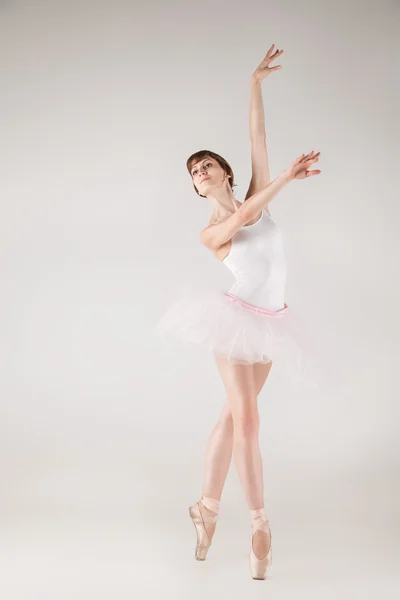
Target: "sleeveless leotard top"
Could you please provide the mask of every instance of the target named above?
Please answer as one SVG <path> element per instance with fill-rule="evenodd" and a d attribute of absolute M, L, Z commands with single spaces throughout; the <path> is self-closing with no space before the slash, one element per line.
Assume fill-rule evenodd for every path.
<path fill-rule="evenodd" d="M 266 210 L 262 209 L 260 218 L 256 223 L 241 227 L 232 238 L 231 248 L 227 257 L 222 261 L 233 274 L 236 280 L 230 289 L 230 293 L 254 305 L 271 309 L 282 309 L 285 303 L 286 264 L 282 234 L 280 229 Z"/>

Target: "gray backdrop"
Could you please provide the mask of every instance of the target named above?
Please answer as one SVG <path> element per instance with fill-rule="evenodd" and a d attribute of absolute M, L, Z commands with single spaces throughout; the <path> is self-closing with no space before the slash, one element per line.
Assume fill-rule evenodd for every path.
<path fill-rule="evenodd" d="M 399 198 L 396 184 L 394 91 L 396 3 L 379 1 L 182 2 L 70 2 L 3 1 L 0 6 L 1 232 L 1 527 L 2 595 L 6 600 L 116 598 L 259 598 L 352 598 L 393 597 L 399 533 L 398 408 Z M 271 174 L 274 178 L 302 152 L 321 151 L 320 176 L 290 184 L 269 206 L 285 237 L 288 266 L 287 302 L 305 317 L 331 357 L 339 385 L 335 391 L 293 393 L 273 370 L 260 397 L 260 440 L 264 467 L 266 506 L 271 524 L 274 558 L 268 582 L 255 583 L 249 573 L 250 519 L 233 460 L 221 502 L 220 519 L 206 563 L 194 560 L 195 532 L 186 509 L 201 495 L 205 445 L 224 401 L 224 391 L 212 357 L 201 352 L 166 351 L 152 332 L 177 286 L 184 282 L 205 283 L 227 289 L 233 276 L 197 240 L 211 213 L 208 201 L 195 195 L 184 163 L 190 154 L 206 147 L 224 156 L 235 170 L 237 199 L 243 200 L 250 179 L 249 78 L 272 43 L 285 51 L 277 63 L 284 67 L 262 83 Z"/>

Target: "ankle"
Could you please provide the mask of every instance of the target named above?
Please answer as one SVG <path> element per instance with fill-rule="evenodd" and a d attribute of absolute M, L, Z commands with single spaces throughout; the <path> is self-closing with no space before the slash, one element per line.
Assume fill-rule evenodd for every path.
<path fill-rule="evenodd" d="M 252 530 L 253 535 L 258 530 L 267 531 L 269 526 L 267 517 L 265 511 L 264 507 L 257 509 L 249 509 L 250 514 L 251 518 Z"/>
<path fill-rule="evenodd" d="M 201 502 L 205 507 L 205 508 L 216 515 L 218 515 L 219 511 L 220 501 L 217 499 L 202 495 Z"/>

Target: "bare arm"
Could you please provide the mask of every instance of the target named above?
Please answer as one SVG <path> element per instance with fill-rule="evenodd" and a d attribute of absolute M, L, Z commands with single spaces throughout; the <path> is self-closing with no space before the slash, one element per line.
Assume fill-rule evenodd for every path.
<path fill-rule="evenodd" d="M 266 135 L 265 129 L 264 106 L 262 97 L 261 80 L 254 75 L 250 78 L 250 109 L 249 128 L 250 140 L 265 139 Z"/>
<path fill-rule="evenodd" d="M 270 174 L 266 138 L 264 118 L 264 110 L 262 96 L 261 82 L 252 76 L 250 86 L 250 121 L 251 159 L 251 168 L 252 174 L 248 190 L 245 197 L 245 201 L 256 192 L 260 190 L 270 183 Z"/>
<path fill-rule="evenodd" d="M 262 81 L 275 71 L 281 69 L 280 65 L 272 67 L 271 64 L 275 59 L 283 53 L 283 50 L 276 50 L 273 54 L 274 43 L 252 75 L 250 81 L 250 110 L 249 129 L 251 144 L 251 158 L 252 174 L 249 188 L 245 197 L 245 201 L 255 193 L 259 191 L 271 182 L 266 139 L 264 109 L 262 94 Z"/>
<path fill-rule="evenodd" d="M 216 250 L 229 240 L 242 226 L 257 216 L 261 209 L 265 209 L 268 204 L 288 183 L 294 179 L 303 179 L 309 176 L 319 174 L 320 170 L 307 170 L 313 162 L 319 161 L 319 151 L 316 155 L 313 151 L 307 155 L 302 155 L 296 159 L 288 169 L 284 171 L 270 183 L 258 192 L 254 194 L 235 211 L 227 220 L 222 223 L 210 225 L 200 233 L 200 242 L 210 249 Z"/>
<path fill-rule="evenodd" d="M 226 242 L 243 226 L 249 221 L 255 218 L 262 208 L 265 208 L 268 204 L 290 180 L 287 171 L 283 171 L 280 175 L 269 184 L 242 203 L 240 207 L 225 221 L 221 223 L 210 225 L 200 233 L 200 242 L 211 249 L 216 250 Z"/>

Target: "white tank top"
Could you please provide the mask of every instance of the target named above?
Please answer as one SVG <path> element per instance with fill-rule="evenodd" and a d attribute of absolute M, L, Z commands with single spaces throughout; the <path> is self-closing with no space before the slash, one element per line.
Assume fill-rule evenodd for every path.
<path fill-rule="evenodd" d="M 285 303 L 286 265 L 282 232 L 265 209 L 262 209 L 260 218 L 256 223 L 242 227 L 234 234 L 229 255 L 222 261 L 233 274 L 236 280 L 229 292 L 256 306 L 272 309 L 282 309 Z"/>

